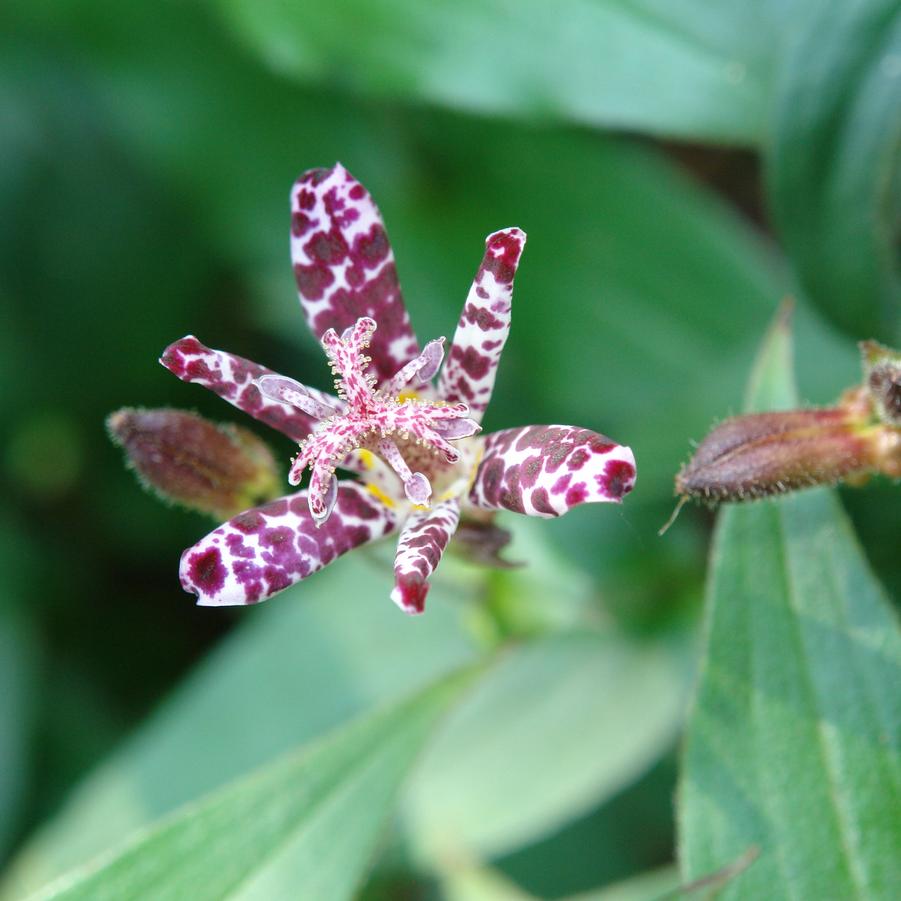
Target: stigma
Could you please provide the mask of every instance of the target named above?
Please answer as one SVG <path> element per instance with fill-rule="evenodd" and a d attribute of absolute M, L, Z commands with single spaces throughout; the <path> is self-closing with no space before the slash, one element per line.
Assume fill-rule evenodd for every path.
<path fill-rule="evenodd" d="M 408 502 L 426 508 L 433 492 L 429 476 L 457 463 L 461 455 L 451 442 L 477 434 L 481 427 L 470 417 L 468 405 L 428 399 L 432 392 L 430 384 L 444 357 L 444 337 L 429 342 L 418 356 L 406 364 L 392 377 L 379 386 L 376 377 L 367 370 L 371 361 L 365 352 L 378 325 L 372 318 L 362 317 L 340 335 L 331 328 L 320 338 L 333 374 L 337 398 L 327 398 L 284 376 L 264 375 L 254 382 L 264 396 L 297 408 L 318 421 L 312 432 L 302 443 L 289 471 L 289 483 L 297 486 L 308 466 L 311 471 L 308 498 L 310 514 L 318 527 L 328 519 L 337 498 L 336 470 L 354 451 L 367 450 L 380 456 L 397 475 Z"/>

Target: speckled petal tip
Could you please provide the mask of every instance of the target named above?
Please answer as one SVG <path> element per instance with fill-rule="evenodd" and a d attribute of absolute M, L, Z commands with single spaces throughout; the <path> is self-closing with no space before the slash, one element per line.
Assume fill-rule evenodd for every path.
<path fill-rule="evenodd" d="M 309 511 L 306 492 L 301 492 L 245 512 L 226 522 L 182 554 L 179 571 L 181 584 L 185 591 L 196 595 L 200 606 L 228 606 L 256 604 L 269 598 L 321 569 L 346 552 L 388 534 L 396 525 L 394 514 L 362 485 L 343 481 L 338 488 L 336 505 L 328 521 L 317 527 Z"/>
<path fill-rule="evenodd" d="M 589 430 L 565 425 L 537 425 L 492 433 L 485 438 L 484 453 L 469 495 L 469 501 L 475 506 L 490 510 L 501 509 L 548 518 L 561 515 L 578 504 L 594 502 L 619 502 L 634 486 L 636 476 L 635 461 L 631 450 Z"/>
<path fill-rule="evenodd" d="M 450 499 L 434 504 L 429 510 L 417 510 L 407 520 L 400 535 L 395 562 L 395 586 L 391 593 L 392 600 L 405 612 L 411 614 L 421 614 L 424 610 L 425 601 L 429 588 L 428 579 L 438 565 L 443 553 L 455 531 L 459 522 L 460 506 L 458 499 Z"/>
<path fill-rule="evenodd" d="M 291 189 L 291 254 L 301 305 L 308 324 L 318 341 L 330 327 L 340 334 L 362 317 L 372 317 L 380 327 L 371 345 L 372 367 L 380 382 L 387 380 L 420 352 L 400 291 L 394 258 L 381 216 L 369 193 L 338 163 L 332 168 L 311 170 L 300 176 Z"/>
<path fill-rule="evenodd" d="M 526 239 L 526 234 L 516 227 L 492 233 L 487 239 L 485 255 L 475 277 L 461 315 L 450 350 L 439 380 L 438 394 L 449 402 L 464 402 L 468 404 L 472 416 L 479 421 L 490 400 L 499 361 L 510 329 L 513 282 Z"/>
<path fill-rule="evenodd" d="M 161 355 L 160 363 L 183 381 L 198 384 L 211 390 L 234 406 L 298 442 L 304 439 L 311 431 L 317 420 L 295 407 L 263 395 L 254 382 L 264 376 L 276 376 L 273 372 L 265 367 L 235 355 L 206 347 L 195 337 L 189 335 L 168 346 Z M 306 392 L 320 403 L 331 406 L 340 405 L 338 399 L 316 389 L 306 388 Z"/>

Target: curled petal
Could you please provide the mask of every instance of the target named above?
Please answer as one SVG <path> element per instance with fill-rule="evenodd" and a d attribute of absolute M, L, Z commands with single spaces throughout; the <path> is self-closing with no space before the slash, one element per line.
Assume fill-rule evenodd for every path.
<path fill-rule="evenodd" d="M 335 508 L 327 521 L 318 528 L 309 512 L 306 492 L 301 492 L 240 514 L 222 525 L 183 553 L 180 565 L 180 580 L 185 591 L 196 594 L 201 606 L 255 605 L 323 568 L 345 552 L 385 535 L 395 528 L 395 515 L 363 487 L 353 482 L 344 482 L 339 486 Z"/>
<path fill-rule="evenodd" d="M 370 195 L 339 163 L 334 168 L 309 170 L 300 177 L 291 189 L 291 253 L 302 310 L 314 335 L 318 340 L 330 327 L 342 334 L 361 317 L 370 317 L 380 324 L 372 342 L 370 352 L 373 370 L 380 382 L 387 380 L 420 352 L 400 291 L 394 259 L 381 216 Z"/>
<path fill-rule="evenodd" d="M 335 415 L 344 406 L 335 398 L 335 407 L 321 400 L 321 394 L 313 391 L 300 383 L 290 378 L 278 375 L 263 375 L 254 382 L 264 397 L 300 409 L 315 420 L 323 420 Z"/>
<path fill-rule="evenodd" d="M 405 612 L 412 614 L 422 613 L 429 587 L 427 580 L 437 566 L 459 522 L 460 505 L 456 498 L 437 503 L 428 511 L 415 511 L 408 519 L 400 535 L 395 562 L 395 587 L 391 593 L 392 600 Z"/>
<path fill-rule="evenodd" d="M 276 376 L 271 370 L 238 356 L 208 348 L 193 336 L 187 336 L 167 347 L 160 358 L 160 363 L 185 382 L 197 383 L 211 390 L 244 412 L 299 442 L 311 432 L 317 420 L 302 410 L 262 394 L 255 382 L 263 377 Z M 340 405 L 339 400 L 309 387 L 307 393 L 321 403 L 328 406 Z"/>
<path fill-rule="evenodd" d="M 562 425 L 541 425 L 507 430 L 490 434 L 485 438 L 484 453 L 469 495 L 469 500 L 474 506 L 491 510 L 502 508 L 529 515 L 556 517 L 581 503 L 610 501 L 619 502 L 634 486 L 636 471 L 632 451 L 591 430 Z"/>
<path fill-rule="evenodd" d="M 492 234 L 486 240 L 486 252 L 474 280 L 462 312 L 448 357 L 440 378 L 438 390 L 440 396 L 449 402 L 460 401 L 467 403 L 474 418 L 480 420 L 489 403 L 501 354 L 509 332 L 514 278 L 526 238 L 519 228 L 510 228 Z"/>

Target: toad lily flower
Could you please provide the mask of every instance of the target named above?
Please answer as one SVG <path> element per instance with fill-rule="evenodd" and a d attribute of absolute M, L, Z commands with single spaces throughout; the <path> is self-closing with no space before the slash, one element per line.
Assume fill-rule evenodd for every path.
<path fill-rule="evenodd" d="M 174 343 L 162 354 L 161 363 L 184 381 L 199 383 L 301 445 L 288 477 L 297 486 L 307 468 L 311 470 L 309 488 L 237 515 L 182 554 L 180 583 L 205 606 L 257 604 L 324 567 L 340 554 L 399 530 L 392 598 L 406 613 L 422 613 L 430 578 L 462 517 L 485 522 L 499 509 L 552 518 L 583 502 L 618 501 L 635 485 L 633 452 L 588 429 L 560 425 L 528 426 L 480 436 L 480 422 L 491 396 L 499 359 L 509 331 L 513 282 L 526 235 L 514 227 L 490 235 L 443 368 L 444 338 L 430 341 L 420 350 L 401 296 L 394 260 L 380 214 L 366 190 L 342 166 L 305 172 L 292 188 L 291 250 L 302 310 L 311 330 L 320 339 L 335 378 L 336 396 L 308 387 L 245 359 L 206 347 L 191 335 Z M 338 467 L 358 474 L 360 479 L 337 480 Z"/>

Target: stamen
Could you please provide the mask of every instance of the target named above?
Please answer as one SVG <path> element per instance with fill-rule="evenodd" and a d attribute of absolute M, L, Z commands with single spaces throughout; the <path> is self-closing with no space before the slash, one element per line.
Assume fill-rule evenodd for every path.
<path fill-rule="evenodd" d="M 453 419 L 436 420 L 432 427 L 446 439 L 456 439 L 470 437 L 481 431 L 481 426 L 474 419 L 467 418 Z"/>
<path fill-rule="evenodd" d="M 337 408 L 297 382 L 280 376 L 263 376 L 254 382 L 262 393 L 273 400 L 295 406 L 319 421 L 310 435 L 302 442 L 289 474 L 289 483 L 298 485 L 307 466 L 312 469 L 308 497 L 310 512 L 317 526 L 327 520 L 337 498 L 337 483 L 333 472 L 359 448 L 375 449 L 403 482 L 405 495 L 414 505 L 427 506 L 433 490 L 426 472 L 412 472 L 403 455 L 409 447 L 429 470 L 444 465 L 434 459 L 441 454 L 450 465 L 460 461 L 461 454 L 451 441 L 472 436 L 480 430 L 465 404 L 406 397 L 401 401 L 398 396 L 402 388 L 411 383 L 418 387 L 432 378 L 442 362 L 444 338 L 429 342 L 420 354 L 377 391 L 375 374 L 367 372 L 370 357 L 364 353 L 376 327 L 375 321 L 364 316 L 339 336 L 333 328 L 324 332 L 321 342 L 326 352 L 340 404 Z"/>
<path fill-rule="evenodd" d="M 404 484 L 405 494 L 412 503 L 423 506 L 427 505 L 432 492 L 430 483 L 424 474 L 412 472 L 394 442 L 383 438 L 378 445 L 379 452 L 399 476 Z"/>
<path fill-rule="evenodd" d="M 276 375 L 264 375 L 253 381 L 261 394 L 271 399 L 297 408 L 317 419 L 324 420 L 336 415 L 336 410 L 330 406 L 314 397 L 303 385 L 287 377 Z"/>
<path fill-rule="evenodd" d="M 299 485 L 304 471 L 312 461 L 313 455 L 307 451 L 311 444 L 308 438 L 307 440 L 301 447 L 300 451 L 292 462 L 288 477 L 289 484 L 296 486 Z"/>
<path fill-rule="evenodd" d="M 414 504 L 418 506 L 428 506 L 430 497 L 432 493 L 431 484 L 424 474 L 418 472 L 412 474 L 411 478 L 404 483 L 405 493 L 408 499 Z"/>
<path fill-rule="evenodd" d="M 419 385 L 426 383 L 434 376 L 439 369 L 444 356 L 444 336 L 429 342 L 418 357 L 406 364 L 387 384 L 383 389 L 384 394 L 396 395 L 408 384 L 416 378 Z"/>
<path fill-rule="evenodd" d="M 321 526 L 329 517 L 336 503 L 338 483 L 333 471 L 326 469 L 322 471 L 316 467 L 313 474 L 308 494 L 308 506 L 312 517 L 317 528 Z"/>

